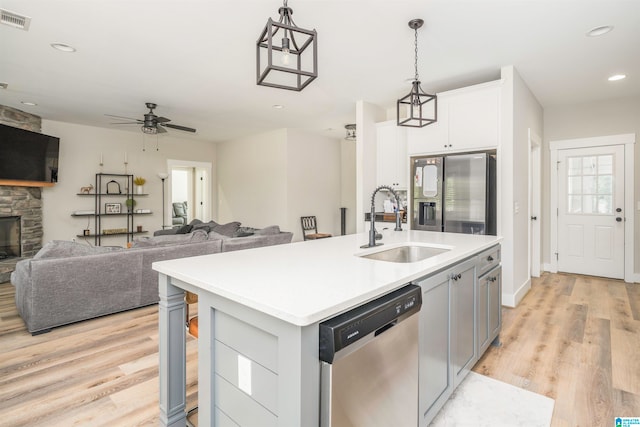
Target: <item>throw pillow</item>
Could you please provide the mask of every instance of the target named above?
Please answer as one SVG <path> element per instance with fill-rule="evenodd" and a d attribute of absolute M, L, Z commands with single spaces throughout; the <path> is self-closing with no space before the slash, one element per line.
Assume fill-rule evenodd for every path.
<path fill-rule="evenodd" d="M 186 234 L 191 232 L 193 228 L 193 225 L 185 225 L 181 227 L 176 231 L 176 234 Z"/>
<path fill-rule="evenodd" d="M 208 232 L 212 230 L 217 226 L 220 225 L 214 221 L 210 221 L 206 223 L 200 222 L 196 224 L 193 224 L 193 230 L 200 229 L 205 230 L 203 231 Z"/>
<path fill-rule="evenodd" d="M 273 225 L 255 231 L 256 236 L 257 235 L 272 235 L 280 233 L 280 229 L 278 225 Z"/>
<path fill-rule="evenodd" d="M 257 229 L 252 227 L 239 227 L 235 232 L 233 237 L 245 237 L 253 235 Z"/>
<path fill-rule="evenodd" d="M 224 235 L 229 237 L 233 237 L 235 232 L 236 232 L 240 225 L 240 222 L 235 221 L 226 224 L 214 226 L 211 231 L 215 231 L 216 233 Z"/>

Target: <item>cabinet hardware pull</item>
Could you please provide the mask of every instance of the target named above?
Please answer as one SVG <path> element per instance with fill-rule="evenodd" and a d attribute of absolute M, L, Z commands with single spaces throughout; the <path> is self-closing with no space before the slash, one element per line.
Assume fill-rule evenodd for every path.
<path fill-rule="evenodd" d="M 488 256 L 487 259 L 487 261 L 491 262 L 495 259 L 491 256 Z"/>

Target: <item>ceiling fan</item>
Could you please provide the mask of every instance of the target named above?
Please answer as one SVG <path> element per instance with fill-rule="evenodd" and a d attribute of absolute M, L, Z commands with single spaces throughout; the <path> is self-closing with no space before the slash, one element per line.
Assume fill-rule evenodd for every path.
<path fill-rule="evenodd" d="M 137 119 L 113 115 L 106 114 L 106 116 L 121 119 L 132 120 L 127 122 L 123 122 L 111 123 L 116 125 L 125 124 L 142 124 L 141 129 L 143 133 L 150 134 L 166 133 L 168 131 L 164 127 L 190 132 L 196 132 L 196 129 L 179 125 L 168 123 L 172 120 L 164 117 L 158 117 L 153 111 L 158 105 L 147 101 L 146 106 L 150 111 L 144 115 L 144 119 Z"/>

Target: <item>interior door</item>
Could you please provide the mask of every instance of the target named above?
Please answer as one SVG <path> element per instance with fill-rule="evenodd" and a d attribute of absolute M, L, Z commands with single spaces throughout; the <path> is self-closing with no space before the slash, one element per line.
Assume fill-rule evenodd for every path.
<path fill-rule="evenodd" d="M 558 150 L 558 267 L 559 271 L 613 278 L 624 278 L 624 147 L 620 145 Z"/>

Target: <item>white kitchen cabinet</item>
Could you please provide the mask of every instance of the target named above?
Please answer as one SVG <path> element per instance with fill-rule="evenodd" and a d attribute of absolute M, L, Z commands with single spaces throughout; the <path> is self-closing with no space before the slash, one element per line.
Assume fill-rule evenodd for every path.
<path fill-rule="evenodd" d="M 408 154 L 410 155 L 473 151 L 496 148 L 499 144 L 500 120 L 500 90 L 501 80 L 440 93 L 438 95 L 438 122 L 423 128 L 413 128 L 408 131 L 407 138 Z"/>
<path fill-rule="evenodd" d="M 409 161 L 407 151 L 406 127 L 397 126 L 396 120 L 376 124 L 377 152 L 377 185 L 387 185 L 399 190 L 406 190 L 408 186 Z"/>

